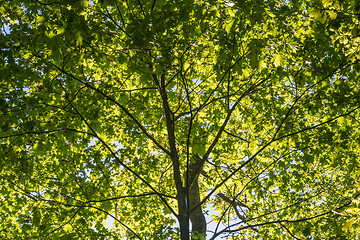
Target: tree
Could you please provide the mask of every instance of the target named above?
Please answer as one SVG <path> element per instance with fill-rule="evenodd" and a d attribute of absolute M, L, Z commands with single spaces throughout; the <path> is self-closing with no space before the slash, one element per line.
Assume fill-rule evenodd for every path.
<path fill-rule="evenodd" d="M 13 0 L 1 1 L 0 12 L 2 16 L 0 82 L 1 138 L 0 185 L 0 235 L 2 239 L 195 239 L 277 239 L 338 239 L 355 238 L 356 232 L 341 230 L 348 219 L 343 212 L 360 193 L 355 186 L 358 179 L 360 130 L 359 1 L 322 0 L 310 1 L 232 1 L 96 0 Z M 114 221 L 110 227 L 105 224 L 110 219 Z"/>
<path fill-rule="evenodd" d="M 345 231 L 353 231 L 358 232 L 359 230 L 359 220 L 360 212 L 359 203 L 360 203 L 359 199 L 353 199 L 353 202 L 352 206 L 347 208 L 344 212 L 338 214 L 344 214 L 350 216 L 350 217 L 344 225 L 342 229 Z"/>

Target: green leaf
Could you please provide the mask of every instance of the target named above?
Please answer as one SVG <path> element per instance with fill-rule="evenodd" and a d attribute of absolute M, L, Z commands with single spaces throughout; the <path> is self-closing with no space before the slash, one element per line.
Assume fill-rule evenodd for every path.
<path fill-rule="evenodd" d="M 359 95 L 360 78 L 358 61 L 360 54 L 358 4 L 348 1 L 316 0 L 312 1 L 121 1 L 109 0 L 51 1 L 23 1 L 2 1 L 0 8 L 3 28 L 0 36 L 0 239 L 38 239 L 46 236 L 53 239 L 143 239 L 188 239 L 198 231 L 201 240 L 212 238 L 213 225 L 226 226 L 218 230 L 214 240 L 229 237 L 237 239 L 356 239 L 359 228 L 359 206 L 355 200 L 358 192 L 360 126 Z"/>
<path fill-rule="evenodd" d="M 101 204 L 101 209 L 105 210 L 103 211 L 107 211 L 111 210 L 112 206 L 111 202 L 107 201 L 103 201 Z"/>
<path fill-rule="evenodd" d="M 274 58 L 274 63 L 275 67 L 279 67 L 281 65 L 282 59 L 281 55 L 280 54 L 276 54 Z"/>

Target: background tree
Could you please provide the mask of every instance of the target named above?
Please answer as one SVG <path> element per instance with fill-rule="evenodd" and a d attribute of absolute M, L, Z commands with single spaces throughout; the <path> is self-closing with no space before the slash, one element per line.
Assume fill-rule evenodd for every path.
<path fill-rule="evenodd" d="M 92 0 L 13 0 L 0 2 L 2 28 L 0 39 L 1 52 L 0 79 L 1 140 L 0 182 L 0 237 L 4 239 L 186 239 L 226 237 L 230 239 L 336 239 L 354 238 L 355 232 L 341 230 L 347 218 L 340 213 L 360 194 L 354 186 L 359 176 L 359 55 L 359 1 L 322 0 L 312 1 L 236 1 Z M 106 227 L 107 219 L 113 219 L 113 227 Z"/>

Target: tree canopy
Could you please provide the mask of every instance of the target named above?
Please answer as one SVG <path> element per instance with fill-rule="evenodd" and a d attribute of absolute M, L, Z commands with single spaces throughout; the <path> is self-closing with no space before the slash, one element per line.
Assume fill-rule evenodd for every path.
<path fill-rule="evenodd" d="M 178 1 L 162 0 L 10 0 L 0 2 L 1 29 L 0 40 L 0 239 L 198 239 L 347 239 L 354 239 L 357 217 L 348 213 L 355 211 L 359 193 L 360 109 L 360 2 L 337 0 L 259 0 L 255 1 L 191 0 Z"/>

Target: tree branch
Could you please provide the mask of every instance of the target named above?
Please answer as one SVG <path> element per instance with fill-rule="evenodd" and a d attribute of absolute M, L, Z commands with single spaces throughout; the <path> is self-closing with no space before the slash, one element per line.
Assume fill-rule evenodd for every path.
<path fill-rule="evenodd" d="M 78 130 L 74 129 L 66 128 L 61 128 L 59 129 L 50 130 L 44 131 L 33 131 L 18 133 L 13 134 L 5 136 L 1 136 L 0 139 L 4 139 L 7 138 L 20 136 L 34 134 L 34 135 L 47 134 L 63 131 L 71 131 L 79 133 L 82 133 L 90 135 L 94 137 L 96 137 L 95 135 L 91 133 Z"/>
<path fill-rule="evenodd" d="M 89 128 L 93 133 L 95 136 L 105 147 L 114 157 L 117 162 L 143 182 L 146 185 L 154 192 L 156 193 L 156 194 L 174 215 L 177 216 L 177 215 L 173 209 L 171 207 L 166 200 L 154 187 L 138 174 L 124 163 L 124 162 L 121 161 L 116 154 L 110 147 L 96 132 L 86 120 L 82 115 L 75 107 L 70 101 L 70 105 L 82 120 Z M 66 95 L 64 96 L 69 100 Z"/>
<path fill-rule="evenodd" d="M 129 195 L 116 197 L 104 199 L 98 200 L 90 200 L 84 203 L 90 203 L 101 202 L 112 201 L 120 199 L 129 198 L 142 197 L 154 195 L 159 195 L 155 192 L 149 192 L 151 193 L 146 193 L 135 195 Z M 164 194 L 158 193 L 161 195 L 165 197 L 172 198 L 172 199 L 176 199 L 175 197 Z"/>
<path fill-rule="evenodd" d="M 249 208 L 246 205 L 240 202 L 236 201 L 236 198 L 233 198 L 233 200 L 231 200 L 222 193 L 218 193 L 217 195 L 232 206 L 238 218 L 242 220 L 244 222 L 246 222 L 246 220 L 245 216 L 241 215 L 236 206 L 243 207 Z M 257 228 L 251 227 L 252 230 L 256 232 L 258 232 Z"/>
<path fill-rule="evenodd" d="M 236 101 L 229 111 L 222 125 L 216 135 L 211 144 L 199 163 L 197 165 L 195 170 L 191 176 L 189 182 L 192 183 L 195 178 L 200 174 L 203 164 L 205 163 L 213 149 L 215 147 L 219 140 L 222 134 L 226 127 L 226 126 L 230 119 L 231 115 L 236 108 L 240 101 L 247 96 L 260 85 L 268 79 L 269 78 L 265 78 L 258 83 L 255 83 L 246 90 Z"/>
<path fill-rule="evenodd" d="M 295 223 L 307 221 L 317 218 L 321 217 L 339 210 L 345 207 L 350 205 L 352 202 L 353 201 L 349 201 L 349 202 L 341 206 L 329 211 L 316 215 L 306 218 L 299 219 L 293 220 L 279 220 L 262 223 L 241 227 L 237 229 L 233 230 L 227 230 L 228 227 L 216 234 L 210 239 L 213 240 L 218 236 L 224 233 L 234 233 L 248 228 L 257 227 L 273 224 L 291 223 Z M 353 199 L 357 198 L 360 194 L 358 194 L 354 196 Z"/>
<path fill-rule="evenodd" d="M 156 140 L 153 136 L 149 134 L 145 128 L 124 106 L 115 100 L 115 99 L 101 91 L 101 90 L 78 78 L 72 74 L 52 63 L 51 63 L 54 67 L 66 75 L 79 82 L 83 84 L 87 87 L 93 90 L 103 96 L 108 100 L 112 102 L 116 105 L 121 108 L 121 109 L 127 116 L 131 118 L 143 133 L 160 149 L 167 154 L 170 155 L 170 152 L 166 149 L 159 143 Z"/>

